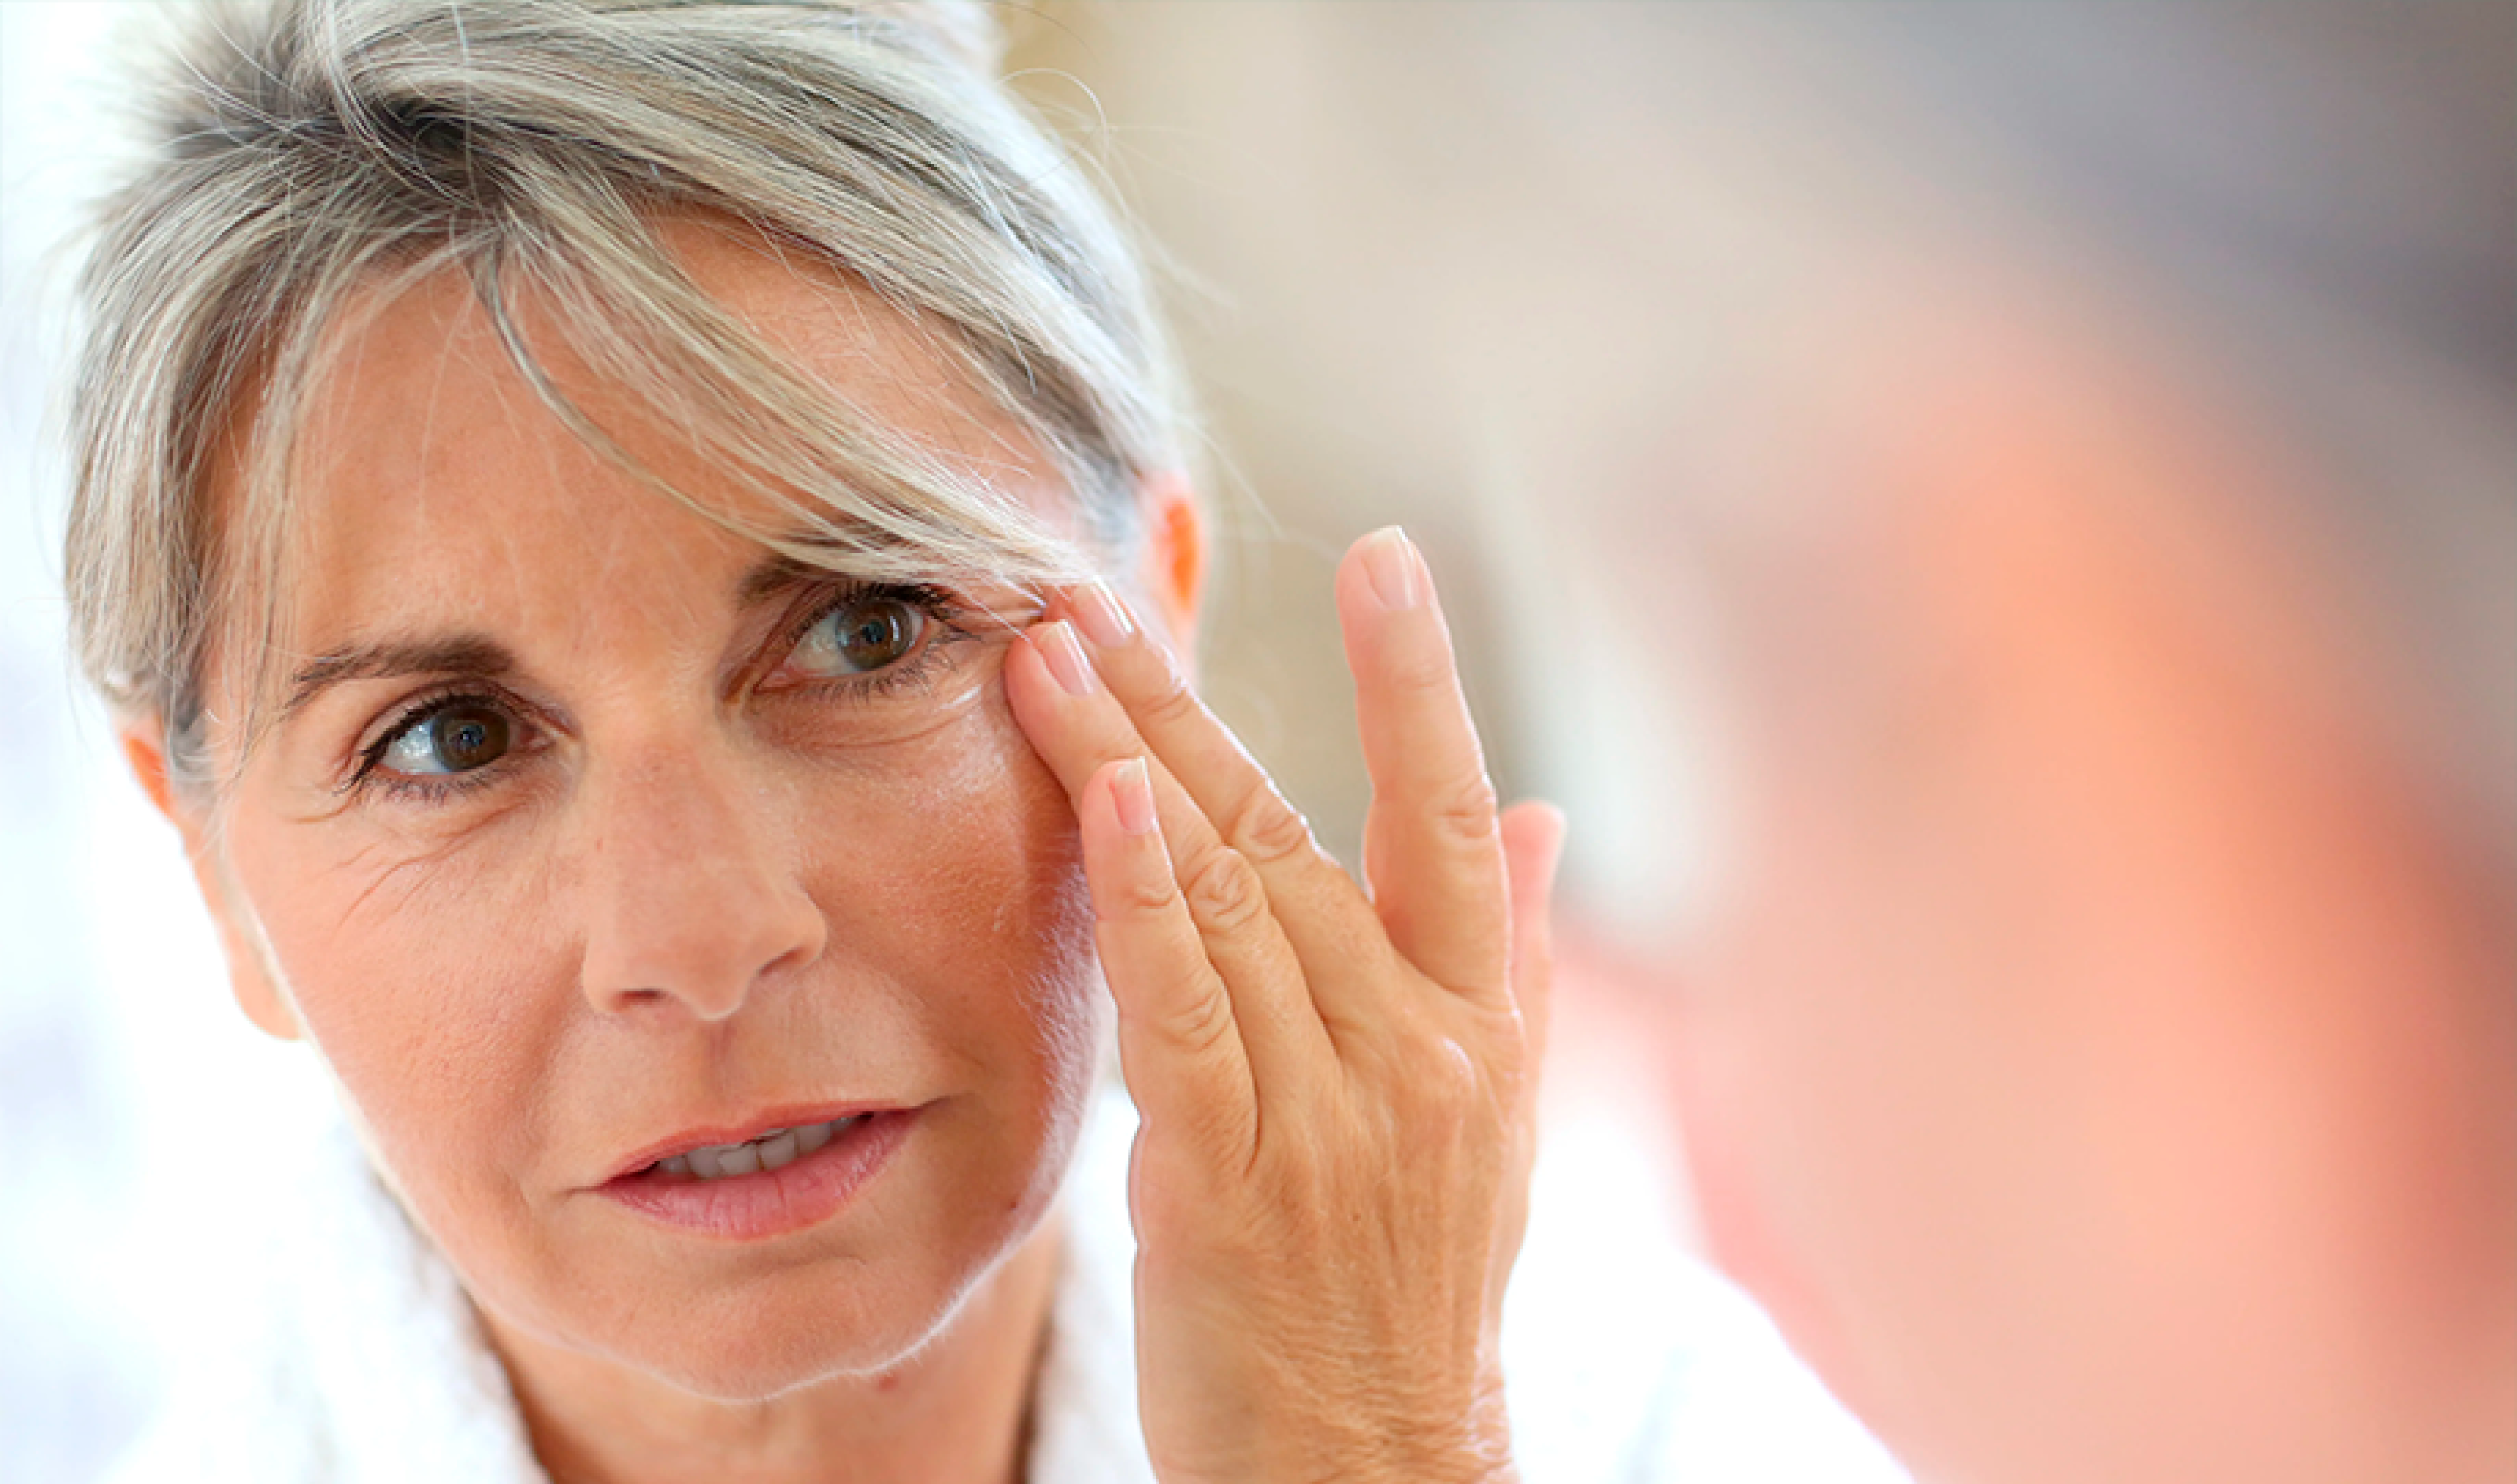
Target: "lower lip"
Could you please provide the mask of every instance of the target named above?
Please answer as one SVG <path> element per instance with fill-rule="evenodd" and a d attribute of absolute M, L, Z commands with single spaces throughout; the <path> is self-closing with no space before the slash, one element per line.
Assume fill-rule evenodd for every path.
<path fill-rule="evenodd" d="M 664 1176 L 651 1169 L 614 1179 L 593 1191 L 660 1224 L 697 1236 L 729 1241 L 759 1241 L 809 1228 L 832 1217 L 879 1173 L 910 1131 L 915 1109 L 869 1114 L 821 1148 L 777 1169 L 708 1180 Z"/>

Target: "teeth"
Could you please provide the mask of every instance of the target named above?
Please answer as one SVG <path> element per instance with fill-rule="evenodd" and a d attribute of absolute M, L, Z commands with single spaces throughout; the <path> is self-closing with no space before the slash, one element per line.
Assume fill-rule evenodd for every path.
<path fill-rule="evenodd" d="M 704 1181 L 774 1170 L 822 1148 L 864 1117 L 860 1115 L 798 1127 L 772 1129 L 752 1141 L 700 1148 L 659 1162 L 654 1168 L 661 1174 Z"/>

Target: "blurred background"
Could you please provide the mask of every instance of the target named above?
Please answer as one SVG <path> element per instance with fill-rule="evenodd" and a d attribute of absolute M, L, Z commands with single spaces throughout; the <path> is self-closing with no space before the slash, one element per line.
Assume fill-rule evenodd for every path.
<path fill-rule="evenodd" d="M 1657 1040 L 1684 937 L 1756 872 L 1738 816 L 1758 744 L 1727 701 L 1748 664 L 1775 673 L 1861 634 L 1771 613 L 1778 583 L 1861 586 L 1860 546 L 1899 539 L 1854 488 L 1914 437 L 1988 440 L 2099 408 L 2086 466 L 2142 444 L 2142 425 L 2253 430 L 2215 456 L 2246 472 L 2236 542 L 2318 592 L 2306 608 L 2370 676 L 2398 744 L 2490 860 L 2508 855 L 2517 727 L 2517 31 L 2507 5 L 1041 4 L 1005 8 L 1012 81 L 1110 182 L 1154 245 L 1207 421 L 1210 497 L 1225 533 L 1204 652 L 1210 695 L 1349 859 L 1364 796 L 1329 587 L 1337 556 L 1363 530 L 1403 522 L 1436 570 L 1503 791 L 1557 798 L 1571 815 L 1566 984 L 1550 1147 L 1625 1184 L 1631 1220 L 1684 1246 L 1713 1245 L 1674 1129 L 1684 1097 Z M 324 1094 L 304 1059 L 261 1041 L 235 1013 L 177 845 L 123 777 L 64 657 L 56 569 L 64 488 L 48 400 L 62 360 L 65 232 L 106 160 L 115 41 L 150 24 L 153 6 L 9 0 L 0 13 L 0 1479 L 86 1479 L 148 1409 L 186 1276 L 154 1255 L 169 1225 L 246 1191 L 264 1130 Z M 2003 400 L 2023 366 L 2051 373 L 2052 406 Z M 2224 548 L 2177 527 L 2158 542 L 2208 568 Z M 2253 587 L 2215 585 L 2237 629 L 2255 621 Z M 1930 1399 L 1888 1397 L 1894 1416 L 1935 1416 Z M 1834 541 L 1829 563 L 1770 559 Z M 2128 487 L 2174 483 L 2141 464 Z"/>

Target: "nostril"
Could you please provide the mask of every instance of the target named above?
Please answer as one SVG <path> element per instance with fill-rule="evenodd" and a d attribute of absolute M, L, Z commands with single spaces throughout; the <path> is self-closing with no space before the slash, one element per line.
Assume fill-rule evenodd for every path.
<path fill-rule="evenodd" d="M 581 843 L 582 991 L 599 1011 L 629 1016 L 650 1000 L 667 1001 L 706 1022 L 731 1017 L 767 976 L 785 977 L 819 956 L 826 937 L 814 897 L 797 874 L 788 821 L 765 820 L 747 778 L 692 752 L 683 756 L 691 766 L 668 776 L 645 767 L 585 799 L 590 832 Z M 636 1020 L 658 1021 L 654 1013 L 635 1013 Z"/>

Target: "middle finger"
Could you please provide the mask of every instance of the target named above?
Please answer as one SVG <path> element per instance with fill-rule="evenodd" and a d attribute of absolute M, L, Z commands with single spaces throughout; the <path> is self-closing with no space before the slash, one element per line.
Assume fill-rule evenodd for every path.
<path fill-rule="evenodd" d="M 1198 698 L 1168 650 L 1146 633 L 1107 585 L 1096 582 L 1059 592 L 1050 611 L 1070 618 L 1090 644 L 1096 667 L 1139 735 L 1231 847 L 1250 860 L 1265 883 L 1280 925 L 1307 972 L 1314 1000 L 1334 1031 L 1373 1017 L 1385 1010 L 1369 992 L 1395 955 L 1378 914 L 1355 881 L 1317 842 L 1306 823 L 1224 724 Z"/>
<path fill-rule="evenodd" d="M 1264 1119 L 1268 1102 L 1307 1088 L 1326 1045 L 1325 1033 L 1310 1003 L 1301 963 L 1276 920 L 1263 883 L 1246 860 L 1223 840 L 1198 805 L 1147 747 L 1094 669 L 1069 624 L 1050 619 L 1026 630 L 1007 657 L 1007 695 L 1026 733 L 1079 808 L 1089 780 L 1109 761 L 1145 758 L 1159 826 L 1175 866 L 1176 880 L 1240 1024 Z"/>

